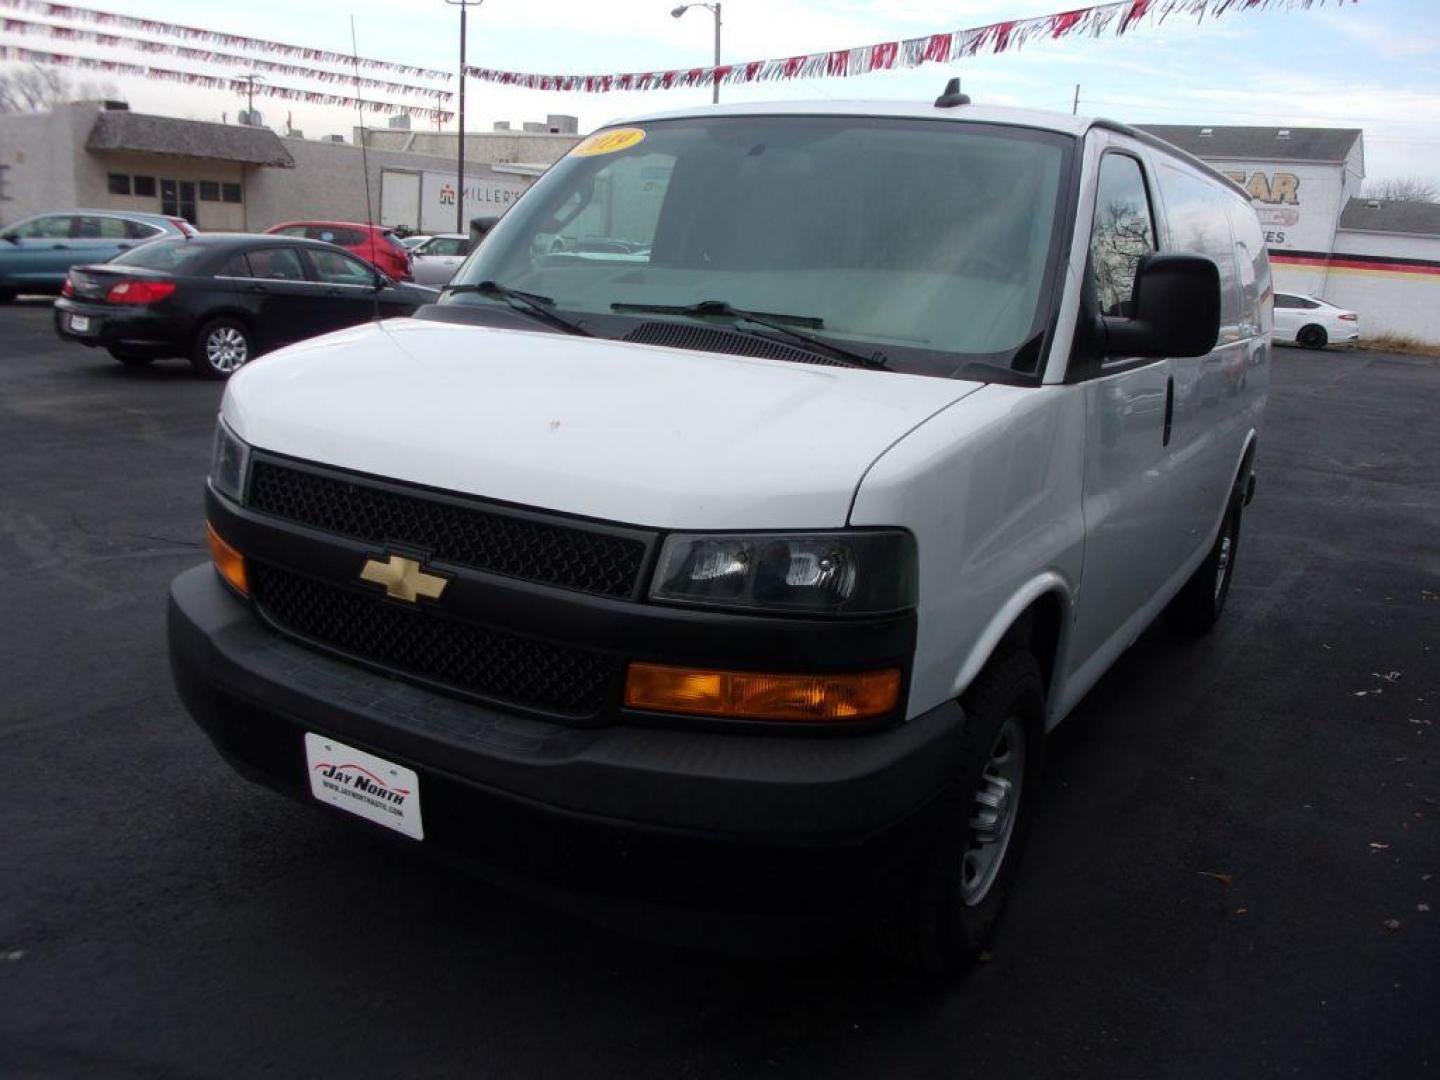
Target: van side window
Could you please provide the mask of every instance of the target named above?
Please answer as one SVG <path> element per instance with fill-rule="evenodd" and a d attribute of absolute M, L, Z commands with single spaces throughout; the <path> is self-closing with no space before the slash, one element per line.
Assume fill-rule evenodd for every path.
<path fill-rule="evenodd" d="M 1136 271 L 1141 258 L 1156 248 L 1152 214 L 1142 171 L 1137 159 L 1122 154 L 1110 153 L 1102 157 L 1090 247 L 1092 274 L 1103 315 L 1130 315 Z"/>
<path fill-rule="evenodd" d="M 1236 254 L 1226 207 L 1230 197 L 1223 191 L 1197 176 L 1166 164 L 1161 166 L 1158 179 L 1170 234 L 1170 246 L 1174 251 L 1208 256 L 1216 262 L 1220 275 L 1222 295 L 1219 341 L 1222 345 L 1239 337 L 1241 300 L 1236 261 Z"/>

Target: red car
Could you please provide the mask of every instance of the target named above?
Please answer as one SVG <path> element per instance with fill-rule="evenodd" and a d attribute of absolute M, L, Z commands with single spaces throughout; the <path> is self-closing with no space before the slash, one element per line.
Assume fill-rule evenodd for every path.
<path fill-rule="evenodd" d="M 264 231 L 269 234 L 315 239 L 335 244 L 369 261 L 393 279 L 407 281 L 412 279 L 411 255 L 399 242 L 391 228 L 355 222 L 301 221 L 281 223 Z"/>

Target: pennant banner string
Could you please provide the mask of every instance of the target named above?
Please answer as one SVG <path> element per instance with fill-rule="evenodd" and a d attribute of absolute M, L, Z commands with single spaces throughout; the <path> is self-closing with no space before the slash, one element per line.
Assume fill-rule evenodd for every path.
<path fill-rule="evenodd" d="M 285 56 L 316 63 L 355 65 L 358 58 L 348 54 L 291 45 L 279 42 L 84 7 L 33 0 L 0 0 L 0 8 L 29 12 L 56 19 L 110 26 L 219 45 L 229 48 Z M 450 80 L 453 72 L 360 57 L 357 64 L 364 70 L 385 70 L 406 76 L 437 80 Z"/>
<path fill-rule="evenodd" d="M 246 93 L 320 105 L 352 107 L 369 112 L 408 113 L 444 123 L 454 119 L 453 111 L 436 108 L 414 106 L 260 82 L 251 84 L 246 80 L 149 66 L 119 61 L 0 45 L 0 61 L 15 61 L 50 66 L 69 67 L 214 89 Z"/>
<path fill-rule="evenodd" d="M 1118 36 L 1127 33 L 1142 20 L 1162 22 L 1171 15 L 1186 15 L 1198 21 L 1234 12 L 1269 10 L 1305 10 L 1330 4 L 1342 6 L 1359 0 L 1119 0 L 1052 14 L 1008 20 L 982 26 L 901 40 L 796 56 L 690 68 L 643 72 L 581 75 L 541 74 L 466 66 L 463 74 L 477 80 L 535 90 L 597 93 L 743 84 L 782 80 L 863 75 L 876 71 L 914 68 L 924 64 L 954 62 L 979 55 L 1016 50 L 1031 40 L 1054 39 L 1081 34 L 1097 37 L 1112 31 Z"/>
<path fill-rule="evenodd" d="M 31 36 L 44 36 L 53 39 L 149 53 L 169 55 L 204 63 L 240 65 L 256 70 L 332 83 L 343 82 L 353 85 L 356 80 L 354 75 L 295 64 L 258 59 L 225 52 L 93 30 L 80 29 L 0 15 L 0 32 Z M 430 87 L 363 77 L 359 79 L 361 86 L 431 99 L 448 105 L 454 96 L 452 91 Z"/>

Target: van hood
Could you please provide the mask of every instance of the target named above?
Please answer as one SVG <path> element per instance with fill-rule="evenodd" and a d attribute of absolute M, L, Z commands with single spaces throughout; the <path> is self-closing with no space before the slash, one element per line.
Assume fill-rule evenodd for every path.
<path fill-rule="evenodd" d="M 508 502 L 613 521 L 673 529 L 829 528 L 846 524 L 854 492 L 869 464 L 909 431 L 983 383 L 702 353 L 600 339 L 409 320 L 394 320 L 330 334 L 256 360 L 231 378 L 221 412 L 237 435 L 258 448 L 315 462 Z"/>

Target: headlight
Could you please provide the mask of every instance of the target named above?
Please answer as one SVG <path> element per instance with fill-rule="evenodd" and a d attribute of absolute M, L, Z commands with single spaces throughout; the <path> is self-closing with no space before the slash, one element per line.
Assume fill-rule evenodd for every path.
<path fill-rule="evenodd" d="M 878 530 L 788 535 L 764 534 L 671 535 L 664 543 L 650 594 L 657 601 L 700 605 L 849 615 L 883 613 L 914 606 L 916 599 L 916 555 L 913 537 L 907 532 Z"/>
<path fill-rule="evenodd" d="M 249 447 L 230 431 L 222 420 L 217 423 L 212 459 L 209 477 L 211 484 L 217 492 L 237 502 L 242 502 L 249 454 Z"/>

